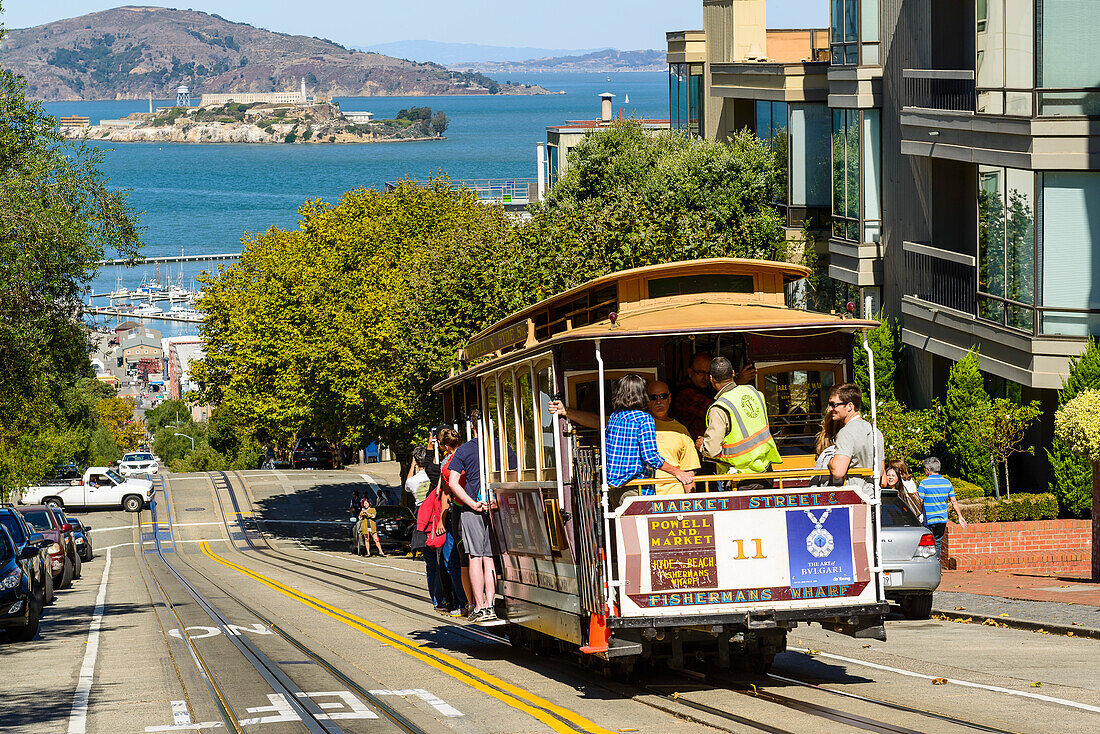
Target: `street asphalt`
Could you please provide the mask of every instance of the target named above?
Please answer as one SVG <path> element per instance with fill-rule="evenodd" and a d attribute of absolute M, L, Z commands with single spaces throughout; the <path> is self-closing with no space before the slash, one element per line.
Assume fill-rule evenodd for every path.
<path fill-rule="evenodd" d="M 225 731 L 237 720 L 247 732 L 549 732 L 829 731 L 960 732 L 964 731 L 1039 732 L 1100 730 L 1100 641 L 994 625 L 889 619 L 886 642 L 854 639 L 807 624 L 793 630 L 769 677 L 731 679 L 712 670 L 650 672 L 634 682 L 612 678 L 578 664 L 579 655 L 538 655 L 508 645 L 504 628 L 482 629 L 433 612 L 425 591 L 423 561 L 403 556 L 357 557 L 350 552 L 346 506 L 353 489 L 398 488 L 396 464 L 376 464 L 339 471 L 285 471 L 171 475 L 158 491 L 156 510 L 133 515 L 118 510 L 79 513 L 92 528 L 97 557 L 84 567 L 84 576 L 46 611 L 39 636 L 29 643 L 0 642 L 0 732 L 96 732 Z M 1036 617 L 1072 627 L 1096 626 L 1099 609 L 1085 605 L 1001 599 L 954 590 L 937 593 L 935 606 L 963 613 Z"/>

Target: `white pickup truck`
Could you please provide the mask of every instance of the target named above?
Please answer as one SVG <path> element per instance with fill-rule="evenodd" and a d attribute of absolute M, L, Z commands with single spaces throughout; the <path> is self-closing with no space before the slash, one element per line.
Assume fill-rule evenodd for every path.
<path fill-rule="evenodd" d="M 141 510 L 154 494 L 153 483 L 145 479 L 123 477 L 108 467 L 90 467 L 80 479 L 67 480 L 54 484 L 26 488 L 22 493 L 20 504 L 41 504 L 60 507 L 76 506 L 89 507 L 111 507 L 120 506 L 127 511 L 134 512 Z"/>

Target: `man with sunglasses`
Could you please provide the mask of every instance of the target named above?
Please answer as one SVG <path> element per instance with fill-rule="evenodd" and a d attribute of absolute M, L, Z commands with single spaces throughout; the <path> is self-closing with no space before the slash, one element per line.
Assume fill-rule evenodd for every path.
<path fill-rule="evenodd" d="M 872 488 L 873 481 L 860 477 L 847 477 L 849 470 L 874 468 L 877 463 L 879 477 L 883 476 L 884 451 L 882 434 L 860 415 L 864 403 L 861 389 L 850 382 L 835 387 L 831 392 L 827 404 L 832 419 L 843 424 L 836 436 L 836 453 L 828 463 L 833 480 L 862 488 Z"/>

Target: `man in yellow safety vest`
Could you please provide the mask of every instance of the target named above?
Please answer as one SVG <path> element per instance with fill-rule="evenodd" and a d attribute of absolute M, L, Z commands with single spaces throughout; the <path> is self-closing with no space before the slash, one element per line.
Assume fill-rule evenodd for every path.
<path fill-rule="evenodd" d="M 724 467 L 732 474 L 757 473 L 770 471 L 772 465 L 782 462 L 769 427 L 767 411 L 763 395 L 750 383 L 755 369 L 750 364 L 735 378 L 732 363 L 726 357 L 715 357 L 710 364 L 710 379 L 717 392 L 714 402 L 707 411 L 707 426 L 704 436 L 696 442 L 701 453 L 716 460 L 720 469 Z M 739 483 L 736 488 L 744 490 L 771 488 L 771 481 L 766 479 L 749 479 Z"/>

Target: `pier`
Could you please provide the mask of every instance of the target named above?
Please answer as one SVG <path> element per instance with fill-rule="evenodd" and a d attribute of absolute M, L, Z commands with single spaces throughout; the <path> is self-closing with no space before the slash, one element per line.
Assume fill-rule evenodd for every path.
<path fill-rule="evenodd" d="M 152 258 L 146 258 L 135 262 L 125 258 L 102 260 L 98 261 L 97 265 L 101 266 L 116 265 L 137 267 L 142 265 L 153 264 L 200 262 L 209 261 L 223 261 L 236 260 L 240 259 L 240 253 L 227 253 L 223 254 L 203 255 L 191 255 L 171 256 Z"/>
<path fill-rule="evenodd" d="M 150 320 L 157 320 L 170 322 L 194 324 L 201 323 L 201 319 L 179 317 L 166 312 L 150 314 L 136 314 L 130 311 L 107 307 L 102 307 L 84 306 L 83 309 L 84 314 L 114 317 L 139 321 Z"/>

